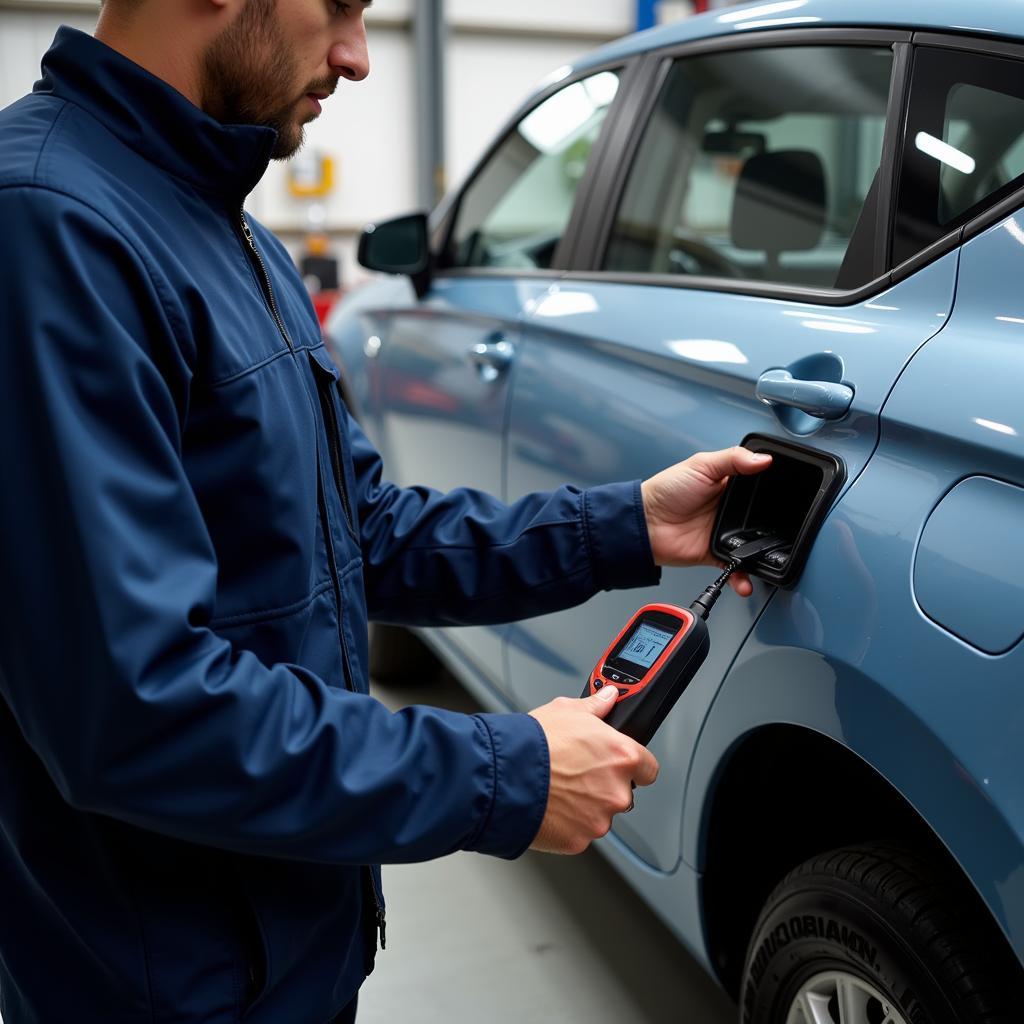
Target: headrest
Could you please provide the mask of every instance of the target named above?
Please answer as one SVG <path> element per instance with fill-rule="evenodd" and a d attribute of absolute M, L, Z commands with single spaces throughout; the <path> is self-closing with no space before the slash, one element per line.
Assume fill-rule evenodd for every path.
<path fill-rule="evenodd" d="M 819 245 L 826 223 L 826 187 L 824 166 L 819 156 L 813 151 L 792 149 L 756 154 L 748 159 L 742 169 L 735 194 L 731 224 L 732 243 L 738 248 L 772 253 L 813 249 Z"/>

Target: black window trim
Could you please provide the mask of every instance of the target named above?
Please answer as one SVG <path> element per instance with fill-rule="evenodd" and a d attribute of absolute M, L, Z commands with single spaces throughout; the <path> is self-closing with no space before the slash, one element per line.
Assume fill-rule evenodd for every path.
<path fill-rule="evenodd" d="M 572 251 L 575 235 L 591 193 L 592 185 L 610 134 L 609 130 L 617 120 L 636 84 L 640 60 L 635 56 L 601 63 L 576 70 L 540 92 L 532 94 L 513 114 L 465 178 L 456 195 L 447 205 L 440 223 L 432 230 L 432 248 L 436 254 L 443 253 L 450 243 L 464 196 L 524 117 L 571 84 L 582 81 L 604 72 L 619 72 L 619 87 L 577 190 L 565 232 L 555 251 L 550 268 L 531 269 L 490 267 L 454 267 L 436 266 L 436 276 L 445 278 L 480 277 L 550 278 L 560 276 L 569 267 L 568 256 Z"/>
<path fill-rule="evenodd" d="M 914 32 L 913 40 L 914 46 L 944 49 L 962 50 L 972 53 L 1016 59 L 1024 59 L 1024 41 L 1020 40 L 1001 39 L 993 36 L 930 32 L 926 31 Z"/>
<path fill-rule="evenodd" d="M 903 147 L 909 110 L 913 65 L 913 46 L 911 42 L 901 41 L 894 44 L 894 59 L 893 76 L 882 146 L 879 176 L 880 199 L 876 217 L 875 249 L 872 281 L 868 285 L 881 281 L 888 283 L 897 212 L 899 181 L 899 172 L 903 159 Z"/>

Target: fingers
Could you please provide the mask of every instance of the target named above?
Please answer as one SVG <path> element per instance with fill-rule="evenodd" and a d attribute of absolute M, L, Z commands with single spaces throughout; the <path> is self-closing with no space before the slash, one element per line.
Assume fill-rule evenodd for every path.
<path fill-rule="evenodd" d="M 741 446 L 734 446 L 730 448 L 708 453 L 700 453 L 694 457 L 709 477 L 716 480 L 735 475 L 750 475 L 763 471 L 771 465 L 772 456 L 762 453 L 755 453 Z"/>
<path fill-rule="evenodd" d="M 637 744 L 639 755 L 631 780 L 639 787 L 645 787 L 653 784 L 657 779 L 660 768 L 658 761 L 649 750 Z"/>
<path fill-rule="evenodd" d="M 580 699 L 562 697 L 530 712 L 542 727 L 548 746 L 550 766 L 548 801 L 543 821 L 531 848 L 558 853 L 578 853 L 609 831 L 614 816 L 629 810 L 634 786 L 648 786 L 656 780 L 659 768 L 657 761 L 645 747 L 600 721 L 615 704 L 618 693 L 614 687 L 605 687 L 596 694 Z"/>
<path fill-rule="evenodd" d="M 734 573 L 729 580 L 729 584 L 737 595 L 741 597 L 749 597 L 753 591 L 753 586 L 749 576 L 745 573 Z"/>
<path fill-rule="evenodd" d="M 584 698 L 584 704 L 591 713 L 603 719 L 609 714 L 617 699 L 619 693 L 614 686 L 607 685 L 603 687 L 594 694 Z"/>

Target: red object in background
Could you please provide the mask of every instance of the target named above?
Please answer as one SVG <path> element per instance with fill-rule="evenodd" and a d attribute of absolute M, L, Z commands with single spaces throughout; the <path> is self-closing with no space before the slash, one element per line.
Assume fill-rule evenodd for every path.
<path fill-rule="evenodd" d="M 325 290 L 314 294 L 311 296 L 321 329 L 324 325 L 327 317 L 331 309 L 340 296 L 340 290 Z"/>
<path fill-rule="evenodd" d="M 697 14 L 703 13 L 709 10 L 710 0 L 694 0 L 694 13 Z"/>

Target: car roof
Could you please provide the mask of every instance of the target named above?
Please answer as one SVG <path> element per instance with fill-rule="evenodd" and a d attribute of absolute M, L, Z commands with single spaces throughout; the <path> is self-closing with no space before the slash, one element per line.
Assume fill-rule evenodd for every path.
<path fill-rule="evenodd" d="M 597 50 L 575 65 L 573 70 L 624 58 L 653 49 L 717 37 L 741 37 L 760 30 L 843 27 L 943 30 L 1002 37 L 1024 37 L 1024 4 L 1019 0 L 764 0 L 760 2 L 722 9 L 628 36 Z"/>

